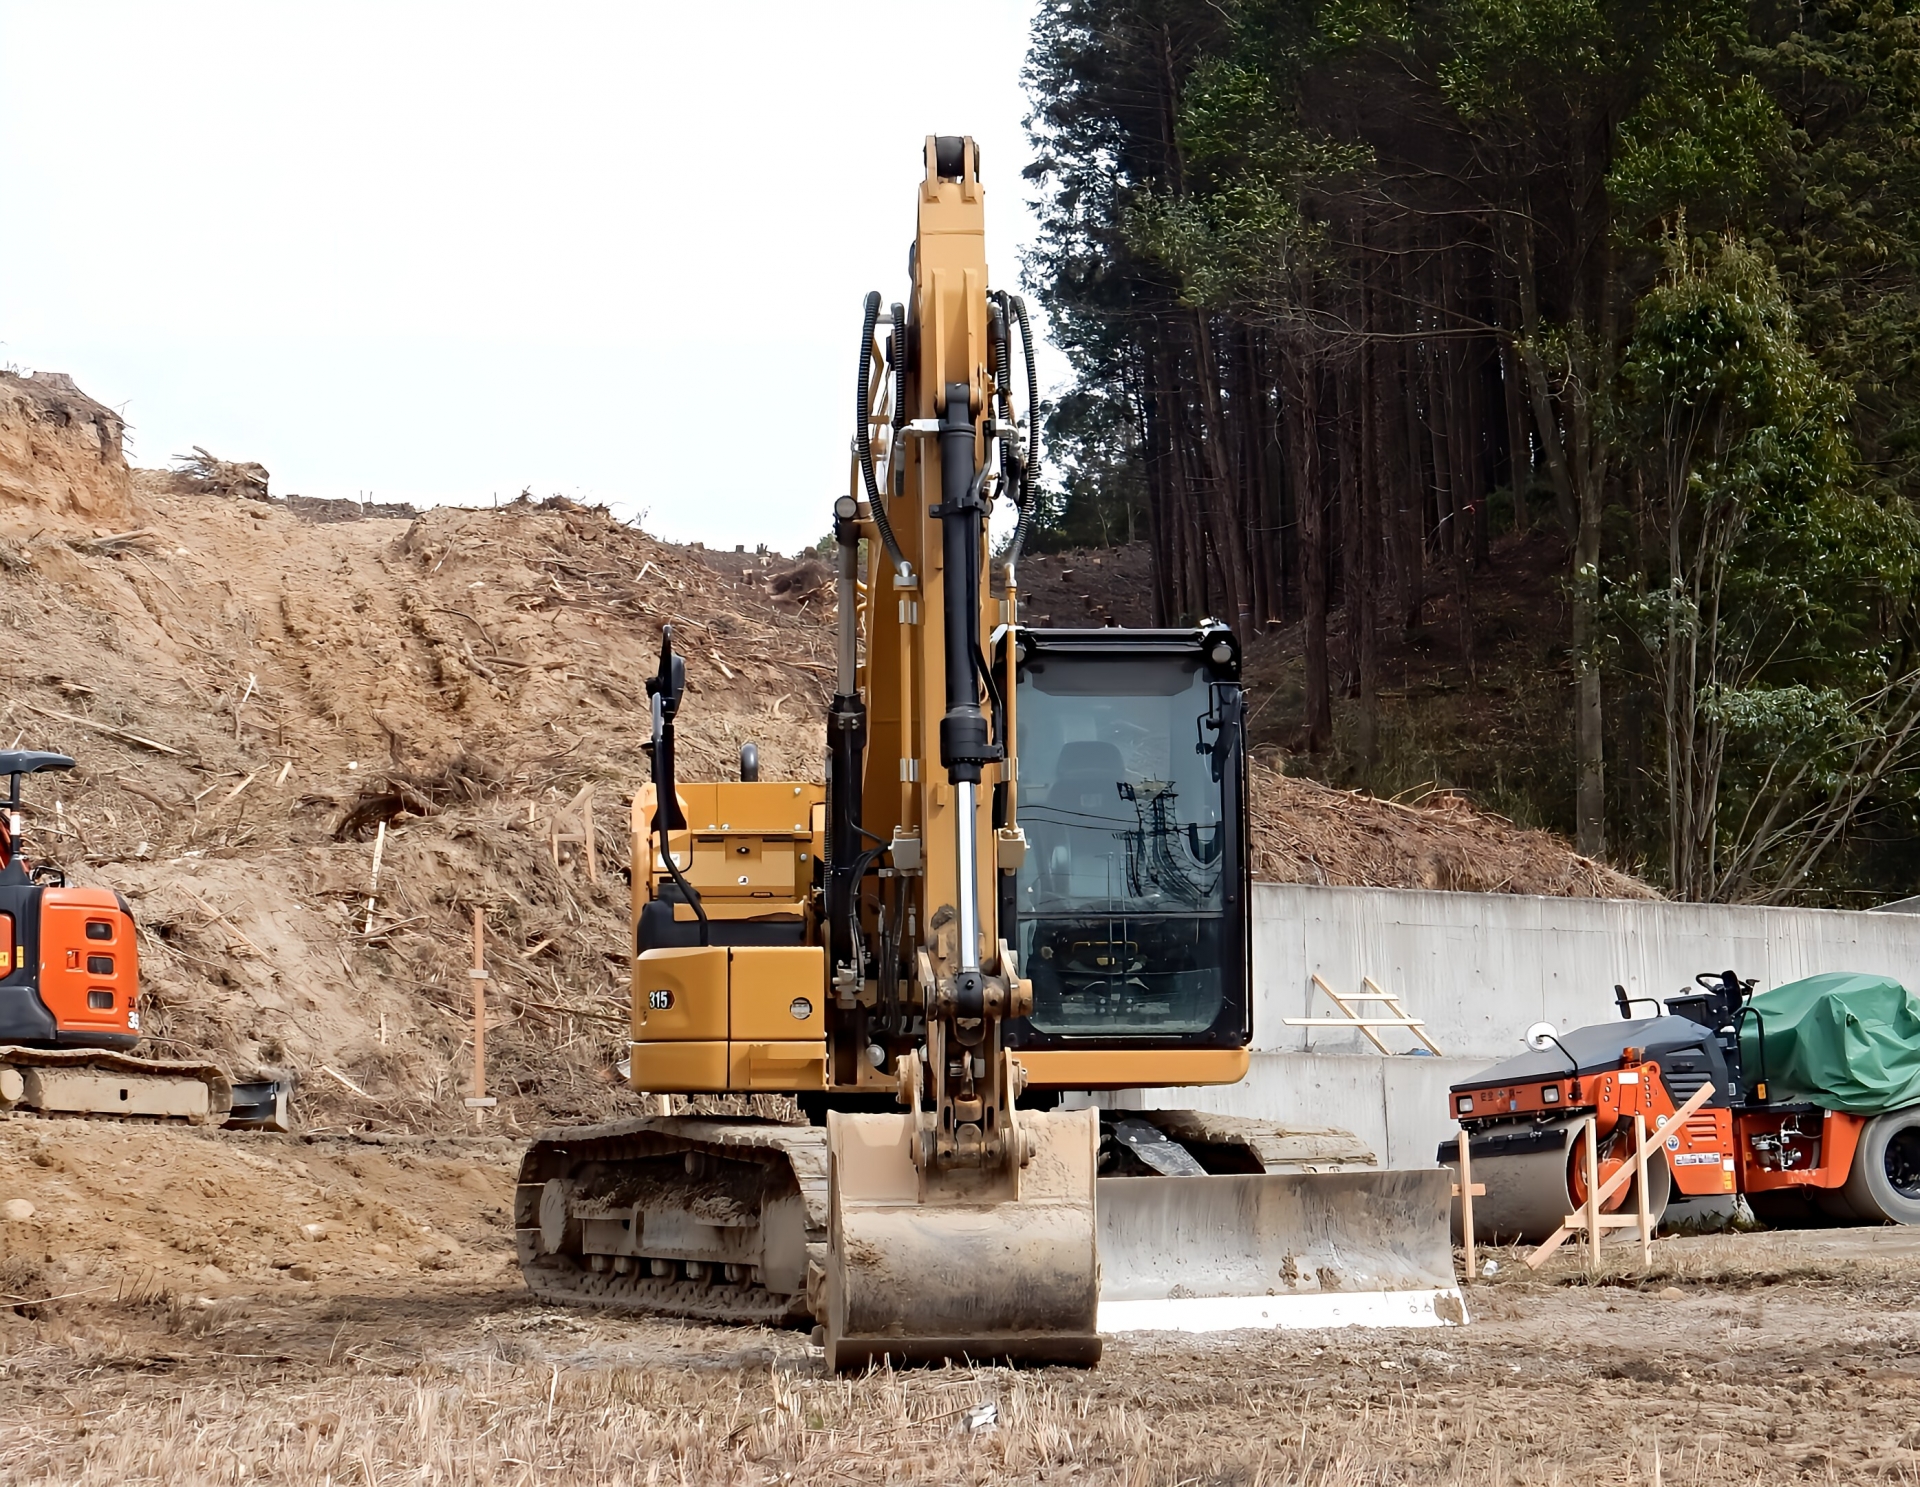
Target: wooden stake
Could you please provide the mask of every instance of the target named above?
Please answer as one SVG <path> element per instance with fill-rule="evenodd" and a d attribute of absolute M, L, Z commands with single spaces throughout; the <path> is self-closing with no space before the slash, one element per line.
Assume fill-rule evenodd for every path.
<path fill-rule="evenodd" d="M 1650 1201 L 1648 1189 L 1647 1133 L 1644 1115 L 1636 1112 L 1634 1119 L 1635 1151 L 1635 1188 L 1643 1270 L 1650 1270 L 1652 1261 Z"/>
<path fill-rule="evenodd" d="M 1468 1278 L 1473 1278 L 1477 1273 L 1473 1207 L 1473 1198 L 1486 1192 L 1485 1184 L 1475 1184 L 1472 1180 L 1469 1135 L 1463 1128 L 1458 1137 L 1458 1164 L 1459 1180 L 1452 1191 L 1460 1200 L 1465 1259 L 1465 1270 Z"/>
<path fill-rule="evenodd" d="M 486 996 L 485 985 L 488 975 L 485 966 L 485 911 L 477 906 L 473 911 L 473 933 L 472 966 L 469 973 L 473 989 L 473 1047 L 474 1051 L 472 1093 L 464 1103 L 475 1111 L 476 1123 L 484 1120 L 484 1110 L 495 1105 L 497 1101 L 486 1094 L 485 1045 Z"/>
<path fill-rule="evenodd" d="M 239 742 L 242 728 L 241 713 L 255 688 L 256 682 L 256 674 L 249 674 L 247 685 L 240 702 L 234 707 L 235 729 L 235 742 Z"/>
<path fill-rule="evenodd" d="M 369 895 L 366 906 L 363 934 L 370 934 L 372 930 L 379 876 L 381 868 L 388 823 L 383 819 L 378 826 L 370 879 Z"/>
<path fill-rule="evenodd" d="M 1596 1272 L 1599 1266 L 1601 1234 L 1600 1215 L 1600 1182 L 1597 1149 L 1597 1121 L 1590 1116 L 1584 1124 L 1583 1139 L 1586 1174 L 1587 1198 L 1585 1213 L 1588 1243 L 1589 1267 Z"/>

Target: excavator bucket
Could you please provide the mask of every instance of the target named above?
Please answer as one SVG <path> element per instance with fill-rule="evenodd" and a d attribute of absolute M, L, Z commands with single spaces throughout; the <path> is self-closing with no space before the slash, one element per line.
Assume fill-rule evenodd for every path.
<path fill-rule="evenodd" d="M 1364 1326 L 1422 1327 L 1465 1322 L 1448 1225 L 1451 1174 L 1443 1169 L 1245 1175 L 1122 1177 L 1101 1179 L 1097 1185 L 1101 1279 L 1098 1327 L 1102 1333 L 1147 1330 L 1205 1332 L 1249 1328 Z"/>
<path fill-rule="evenodd" d="M 829 1369 L 857 1368 L 884 1360 L 902 1363 L 959 1359 L 1094 1363 L 1100 1355 L 1094 1173 L 1099 1130 L 1096 1111 L 1022 1112 L 1019 1121 L 1033 1143 L 1032 1160 L 1017 1174 L 969 1172 L 926 1175 L 911 1160 L 912 1117 L 831 1112 L 828 1117 L 831 1207 L 823 1293 L 814 1311 L 821 1322 Z"/>

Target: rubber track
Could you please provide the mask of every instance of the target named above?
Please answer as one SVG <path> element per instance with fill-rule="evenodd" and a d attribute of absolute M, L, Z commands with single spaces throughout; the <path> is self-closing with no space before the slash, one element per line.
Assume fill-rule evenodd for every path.
<path fill-rule="evenodd" d="M 195 1061 L 145 1058 L 116 1050 L 83 1048 L 47 1049 L 7 1044 L 0 1046 L 0 1065 L 57 1068 L 96 1068 L 112 1072 L 201 1082 L 209 1088 L 209 1113 L 206 1125 L 217 1126 L 233 1108 L 232 1082 L 220 1067 Z M 129 1119 L 114 1112 L 33 1112 L 51 1119 L 70 1119 L 97 1114 L 109 1119 Z M 181 1117 L 149 1116 L 132 1118 L 200 1124 Z M 0 1107 L 8 1113 L 27 1113 L 32 1107 L 20 1105 Z"/>
<path fill-rule="evenodd" d="M 825 1129 L 725 1117 L 643 1117 L 617 1123 L 542 1132 L 523 1157 L 515 1201 L 516 1247 L 522 1277 L 530 1293 L 541 1300 L 719 1323 L 780 1326 L 803 1323 L 811 1318 L 804 1294 L 788 1296 L 757 1285 L 695 1282 L 631 1273 L 594 1272 L 567 1256 L 541 1255 L 539 1245 L 538 1205 L 544 1182 L 581 1162 L 615 1163 L 689 1150 L 735 1159 L 752 1156 L 791 1172 L 806 1211 L 809 1244 L 824 1243 L 828 1219 L 827 1151 Z"/>

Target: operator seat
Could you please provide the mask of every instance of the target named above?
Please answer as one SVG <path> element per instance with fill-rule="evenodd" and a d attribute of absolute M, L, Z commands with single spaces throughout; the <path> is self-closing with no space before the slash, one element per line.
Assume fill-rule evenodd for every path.
<path fill-rule="evenodd" d="M 1125 852 L 1114 833 L 1130 825 L 1117 789 L 1127 774 L 1120 750 L 1112 743 L 1099 740 L 1076 740 L 1063 744 L 1056 762 L 1053 782 L 1038 805 L 1047 808 L 1036 813 L 1036 844 L 1040 852 L 1040 878 L 1043 891 L 1053 895 L 1101 898 L 1112 892 L 1125 893 L 1124 883 L 1110 883 L 1111 868 L 1124 866 Z"/>

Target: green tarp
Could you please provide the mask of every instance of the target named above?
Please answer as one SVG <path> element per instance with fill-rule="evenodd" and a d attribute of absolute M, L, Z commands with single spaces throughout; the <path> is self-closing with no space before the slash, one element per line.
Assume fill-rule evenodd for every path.
<path fill-rule="evenodd" d="M 1765 1048 L 1764 1069 L 1771 1101 L 1805 1100 L 1830 1109 L 1867 1116 L 1920 1103 L 1920 999 L 1890 978 L 1856 973 L 1825 973 L 1755 994 L 1749 1004 L 1764 1022 Z M 1760 1028 L 1750 1013 L 1741 1019 L 1742 1073 L 1749 1087 L 1761 1076 Z"/>

